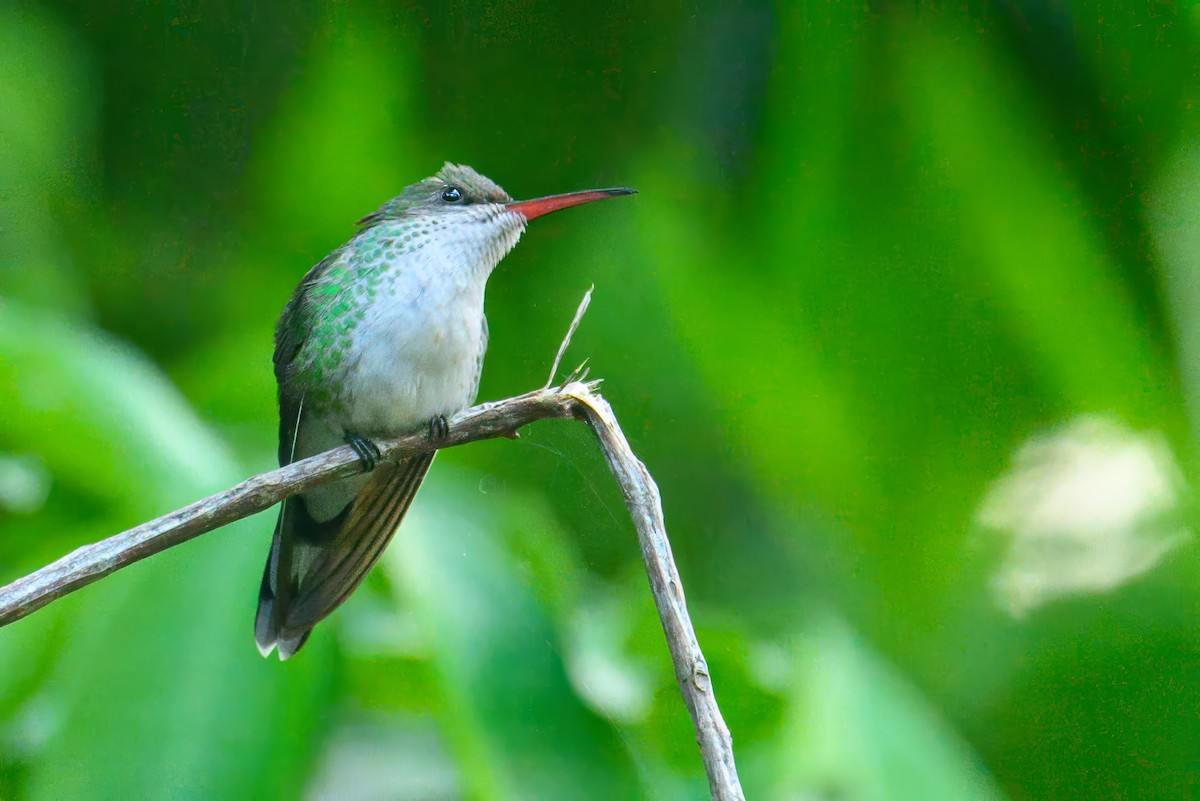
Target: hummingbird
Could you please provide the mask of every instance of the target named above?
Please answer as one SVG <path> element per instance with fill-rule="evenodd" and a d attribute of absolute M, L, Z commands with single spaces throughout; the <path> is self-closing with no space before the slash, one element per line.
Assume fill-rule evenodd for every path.
<path fill-rule="evenodd" d="M 596 189 L 515 202 L 499 185 L 468 166 L 448 163 L 435 175 L 414 184 L 358 222 L 356 235 L 309 270 L 283 309 L 275 331 L 274 370 L 278 386 L 280 466 L 350 443 L 364 465 L 364 472 L 291 497 L 282 503 L 261 585 L 255 624 L 256 644 L 265 658 L 276 648 L 282 661 L 302 648 L 314 627 L 347 599 L 374 566 L 400 524 L 432 462 L 434 451 L 384 464 L 370 438 L 414 433 L 426 426 L 434 440 L 446 434 L 446 418 L 471 405 L 476 398 L 488 336 L 483 297 L 490 274 L 521 237 L 529 220 L 566 208 L 636 191 L 628 188 Z"/>

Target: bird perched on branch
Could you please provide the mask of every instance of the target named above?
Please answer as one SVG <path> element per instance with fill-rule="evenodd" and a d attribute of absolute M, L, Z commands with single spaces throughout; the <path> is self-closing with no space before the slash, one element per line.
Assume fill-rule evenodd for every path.
<path fill-rule="evenodd" d="M 436 175 L 412 185 L 361 221 L 356 235 L 309 271 L 286 304 L 276 328 L 274 363 L 280 411 L 279 458 L 281 466 L 349 442 L 364 463 L 365 473 L 318 487 L 283 502 L 262 582 L 255 625 L 257 645 L 265 657 L 275 648 L 285 660 L 302 647 L 314 626 L 347 599 L 377 562 L 400 523 L 429 468 L 433 452 L 391 463 L 376 463 L 380 454 L 369 438 L 407 434 L 427 425 L 434 439 L 446 434 L 446 417 L 471 405 L 476 397 L 488 336 L 483 293 L 490 273 L 518 241 L 529 220 L 566 208 L 635 191 L 625 188 L 590 190 L 515 202 L 500 186 L 466 166 L 447 163 Z"/>

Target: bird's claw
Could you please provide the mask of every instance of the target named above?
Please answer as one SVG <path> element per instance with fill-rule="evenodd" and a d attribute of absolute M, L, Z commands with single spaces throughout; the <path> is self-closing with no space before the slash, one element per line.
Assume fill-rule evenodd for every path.
<path fill-rule="evenodd" d="M 374 470 L 381 455 L 380 451 L 373 441 L 357 435 L 352 434 L 347 436 L 347 442 L 355 452 L 364 466 L 364 473 L 373 471 Z"/>
<path fill-rule="evenodd" d="M 434 415 L 430 420 L 429 431 L 430 440 L 436 443 L 444 442 L 449 434 L 449 425 L 445 415 Z"/>

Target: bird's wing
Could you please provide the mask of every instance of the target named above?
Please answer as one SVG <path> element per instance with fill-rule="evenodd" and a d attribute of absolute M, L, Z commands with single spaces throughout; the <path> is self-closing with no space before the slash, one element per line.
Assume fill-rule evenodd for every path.
<path fill-rule="evenodd" d="M 284 641 L 302 643 L 312 628 L 348 598 L 375 565 L 403 519 L 428 470 L 434 455 L 431 451 L 396 463 L 381 463 L 373 471 L 366 486 L 341 515 L 321 526 L 326 540 L 302 555 L 304 563 L 299 568 L 295 594 L 281 618 L 278 639 L 284 656 Z"/>
<path fill-rule="evenodd" d="M 313 331 L 322 312 L 321 303 L 315 302 L 314 294 L 322 294 L 327 304 L 332 298 L 326 293 L 315 293 L 314 289 L 328 273 L 341 267 L 344 260 L 344 250 L 339 250 L 327 257 L 309 270 L 286 305 L 276 326 L 273 359 L 274 371 L 277 383 L 280 418 L 279 437 L 279 462 L 281 466 L 291 463 L 297 456 L 295 446 L 304 422 L 304 392 L 296 379 L 297 361 L 309 335 Z M 300 458 L 313 454 L 300 454 Z"/>
<path fill-rule="evenodd" d="M 306 392 L 303 382 L 297 380 L 298 358 L 322 311 L 315 293 L 329 302 L 333 299 L 318 286 L 331 269 L 337 269 L 343 260 L 343 251 L 332 254 L 309 271 L 281 314 L 275 336 L 274 368 L 279 390 L 279 464 L 284 465 L 339 444 L 343 434 L 330 430 L 306 405 Z M 303 497 L 291 497 L 282 503 L 260 589 L 255 631 L 259 649 L 266 656 L 277 644 L 284 658 L 301 646 L 304 640 L 286 642 L 281 633 L 308 567 L 317 562 L 323 549 L 334 540 L 349 511 L 349 503 L 329 520 L 329 511 L 323 511 L 320 520 L 313 517 Z M 325 487 L 321 492 L 340 494 L 351 500 L 367 479 L 356 475 Z"/>
<path fill-rule="evenodd" d="M 293 495 L 282 502 L 261 584 L 255 622 L 255 637 L 260 652 L 266 657 L 278 643 L 282 657 L 286 646 L 279 636 L 282 619 L 295 595 L 297 582 L 296 567 L 304 561 L 305 553 L 327 536 L 322 525 L 311 517 L 302 498 Z M 296 458 L 296 445 L 305 420 L 303 396 L 290 398 L 281 385 L 280 396 L 281 417 L 280 432 L 280 464 L 290 464 Z M 292 650 L 299 649 L 300 641 Z"/>

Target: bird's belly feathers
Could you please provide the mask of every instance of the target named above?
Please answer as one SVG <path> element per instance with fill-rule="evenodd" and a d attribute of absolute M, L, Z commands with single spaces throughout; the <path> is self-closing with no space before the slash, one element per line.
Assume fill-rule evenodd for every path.
<path fill-rule="evenodd" d="M 386 297 L 374 304 L 367 312 L 351 344 L 341 406 L 344 429 L 358 435 L 393 435 L 420 427 L 437 415 L 448 416 L 472 404 L 478 391 L 479 364 L 484 352 L 482 292 L 478 298 L 459 295 L 444 303 L 407 303 Z"/>

